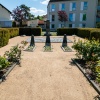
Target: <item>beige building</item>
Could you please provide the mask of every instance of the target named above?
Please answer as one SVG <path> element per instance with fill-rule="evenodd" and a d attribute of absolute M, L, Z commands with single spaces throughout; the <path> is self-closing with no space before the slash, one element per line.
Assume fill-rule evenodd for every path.
<path fill-rule="evenodd" d="M 27 21 L 27 26 L 34 27 L 38 26 L 38 23 L 39 19 L 37 19 L 33 20 Z"/>
<path fill-rule="evenodd" d="M 50 19 L 50 29 L 54 30 L 63 26 L 64 26 L 64 23 L 59 21 L 58 18 L 58 14 L 57 12 L 62 10 L 65 11 L 68 17 L 68 21 L 65 24 L 66 27 L 72 27 L 70 28 L 81 27 L 94 27 L 96 26 L 96 22 L 99 21 L 100 21 L 99 17 L 97 20 L 97 8 L 99 11 L 100 0 L 50 0 L 47 7 L 47 17 L 49 21 Z M 99 14 L 100 16 L 100 13 Z"/>
<path fill-rule="evenodd" d="M 0 27 L 12 27 L 12 23 L 10 14 L 12 13 L 5 7 L 1 4 L 0 5 Z"/>

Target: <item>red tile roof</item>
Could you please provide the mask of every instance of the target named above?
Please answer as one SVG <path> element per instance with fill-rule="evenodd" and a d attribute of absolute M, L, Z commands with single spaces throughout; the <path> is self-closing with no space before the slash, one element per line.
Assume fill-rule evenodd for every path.
<path fill-rule="evenodd" d="M 39 24 L 44 24 L 44 21 L 43 20 L 39 20 L 38 23 Z"/>

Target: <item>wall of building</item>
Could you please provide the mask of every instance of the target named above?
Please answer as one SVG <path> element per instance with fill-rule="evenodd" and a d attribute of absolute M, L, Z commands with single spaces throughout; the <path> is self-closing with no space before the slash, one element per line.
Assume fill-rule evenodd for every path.
<path fill-rule="evenodd" d="M 9 19 L 11 19 L 10 16 L 10 12 L 8 12 L 5 8 L 0 5 L 0 14 L 1 12 L 0 17 L 0 27 L 12 27 L 12 21 Z"/>
<path fill-rule="evenodd" d="M 10 13 L 4 8 L 1 6 L 0 7 L 0 14 L 1 12 L 0 17 L 0 21 L 7 21 L 11 19 L 10 17 Z"/>
<path fill-rule="evenodd" d="M 31 20 L 27 22 L 27 26 L 35 27 L 38 26 L 38 21 L 40 20 L 37 19 L 35 20 Z"/>
<path fill-rule="evenodd" d="M 87 10 L 82 10 L 81 7 L 81 2 L 83 2 L 83 0 L 73 0 L 75 1 L 71 0 L 67 0 L 69 1 L 63 1 L 55 2 L 51 2 L 48 4 L 47 11 L 48 19 L 51 20 L 51 19 L 51 15 L 55 15 L 55 21 L 51 22 L 53 21 L 50 22 L 50 24 L 55 24 L 55 28 L 56 30 L 59 26 L 60 28 L 59 24 L 64 24 L 62 23 L 58 20 L 58 14 L 56 13 L 60 10 L 59 7 L 60 9 L 60 4 L 64 3 L 66 5 L 65 8 L 65 12 L 67 13 L 68 17 L 68 21 L 66 23 L 66 27 L 69 27 L 69 24 L 74 24 L 73 27 L 81 27 L 80 23 L 81 24 L 85 24 L 86 26 L 84 27 L 95 27 L 96 20 L 97 6 L 97 0 L 92 0 L 92 3 L 91 0 L 84 0 L 88 2 L 88 6 Z M 71 2 L 76 2 L 76 10 L 72 11 L 70 11 L 70 3 L 73 3 Z M 69 22 L 69 14 L 71 13 L 75 14 L 75 21 L 71 22 L 70 20 Z M 86 15 L 86 21 L 81 21 L 80 19 L 81 13 L 85 13 Z M 51 11 L 51 5 L 54 4 L 55 4 L 55 11 Z"/>

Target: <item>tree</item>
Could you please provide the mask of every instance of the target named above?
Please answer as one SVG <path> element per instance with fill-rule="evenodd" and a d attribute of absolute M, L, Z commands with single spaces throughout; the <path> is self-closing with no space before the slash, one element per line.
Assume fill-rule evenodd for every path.
<path fill-rule="evenodd" d="M 65 25 L 65 23 L 68 19 L 67 15 L 65 11 L 58 11 L 58 20 L 62 22 L 64 22 L 64 27 Z"/>
<path fill-rule="evenodd" d="M 22 22 L 28 20 L 35 18 L 33 17 L 35 16 L 30 13 L 30 7 L 25 6 L 27 5 L 22 4 L 22 5 L 16 7 L 18 8 L 15 8 L 12 12 L 12 16 L 14 19 L 14 20 L 19 22 L 20 24 L 20 26 L 22 26 Z"/>
<path fill-rule="evenodd" d="M 16 22 L 14 20 L 12 23 L 12 27 L 16 27 Z"/>

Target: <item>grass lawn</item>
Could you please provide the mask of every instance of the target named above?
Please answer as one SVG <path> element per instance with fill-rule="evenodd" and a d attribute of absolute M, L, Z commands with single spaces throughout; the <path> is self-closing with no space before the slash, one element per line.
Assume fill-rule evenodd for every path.
<path fill-rule="evenodd" d="M 57 36 L 57 32 L 51 32 L 49 33 L 53 36 Z M 45 36 L 44 35 L 46 32 L 47 31 L 43 31 L 41 34 L 41 36 Z"/>

